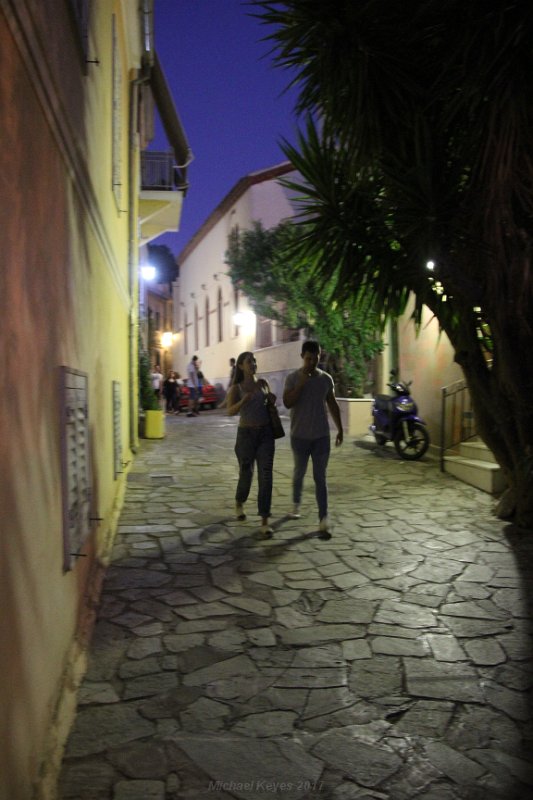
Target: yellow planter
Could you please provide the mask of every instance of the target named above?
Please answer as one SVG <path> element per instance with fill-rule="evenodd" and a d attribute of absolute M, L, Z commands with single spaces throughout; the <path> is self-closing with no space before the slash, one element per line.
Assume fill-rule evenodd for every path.
<path fill-rule="evenodd" d="M 145 415 L 144 438 L 155 439 L 164 438 L 165 432 L 165 418 L 162 410 L 146 410 Z"/>

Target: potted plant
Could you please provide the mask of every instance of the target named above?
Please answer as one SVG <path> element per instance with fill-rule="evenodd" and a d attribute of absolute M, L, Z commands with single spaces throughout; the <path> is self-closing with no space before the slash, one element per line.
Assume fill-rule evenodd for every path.
<path fill-rule="evenodd" d="M 144 425 L 141 425 L 141 436 L 154 439 L 163 438 L 165 434 L 164 415 L 157 397 L 155 395 L 152 387 L 149 360 L 147 352 L 142 347 L 142 343 L 139 341 L 139 395 L 141 414 L 141 421 L 144 421 Z"/>

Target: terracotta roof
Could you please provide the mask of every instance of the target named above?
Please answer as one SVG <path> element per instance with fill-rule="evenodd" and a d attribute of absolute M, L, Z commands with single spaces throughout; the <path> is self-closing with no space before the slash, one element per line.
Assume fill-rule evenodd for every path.
<path fill-rule="evenodd" d="M 250 186 L 280 177 L 295 169 L 289 160 L 280 164 L 249 174 L 240 179 L 226 195 L 188 242 L 177 257 L 178 266 L 190 255 L 205 236 L 244 193 Z"/>

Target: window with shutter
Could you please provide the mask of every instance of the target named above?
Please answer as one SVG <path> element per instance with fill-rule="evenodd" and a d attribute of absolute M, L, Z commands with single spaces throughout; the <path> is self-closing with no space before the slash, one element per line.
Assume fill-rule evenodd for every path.
<path fill-rule="evenodd" d="M 71 570 L 91 528 L 91 483 L 88 412 L 88 378 L 86 374 L 66 367 L 61 367 L 62 418 L 62 469 L 64 571 Z"/>
<path fill-rule="evenodd" d="M 121 211 L 122 195 L 122 90 L 122 72 L 118 39 L 116 16 L 113 14 L 112 21 L 112 186 L 117 208 Z"/>
<path fill-rule="evenodd" d="M 69 0 L 69 5 L 74 25 L 75 32 L 83 63 L 83 67 L 86 72 L 87 61 L 89 56 L 89 28 L 90 6 L 90 0 Z"/>
<path fill-rule="evenodd" d="M 121 429 L 121 386 L 119 381 L 113 381 L 112 386 L 113 418 L 113 433 L 114 455 L 114 479 L 116 480 L 119 474 L 123 472 L 122 442 Z"/>

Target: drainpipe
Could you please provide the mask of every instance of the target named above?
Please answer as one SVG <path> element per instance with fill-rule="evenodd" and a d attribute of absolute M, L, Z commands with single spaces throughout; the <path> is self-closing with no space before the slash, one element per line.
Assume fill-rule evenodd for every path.
<path fill-rule="evenodd" d="M 153 0 L 142 0 L 139 12 L 141 16 L 142 56 L 141 74 L 130 82 L 129 90 L 128 173 L 129 201 L 128 262 L 128 285 L 130 304 L 128 325 L 129 329 L 129 362 L 128 366 L 129 380 L 129 439 L 131 452 L 136 453 L 138 449 L 138 384 L 136 380 L 138 357 L 138 298 L 135 292 L 138 281 L 138 250 L 137 231 L 138 221 L 134 215 L 136 195 L 138 188 L 134 181 L 137 152 L 137 134 L 136 127 L 138 108 L 138 90 L 141 85 L 150 81 L 150 74 L 154 59 Z"/>

